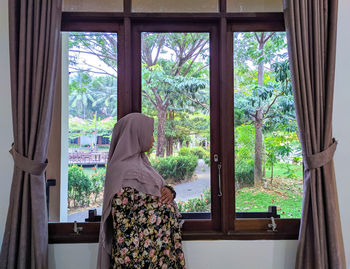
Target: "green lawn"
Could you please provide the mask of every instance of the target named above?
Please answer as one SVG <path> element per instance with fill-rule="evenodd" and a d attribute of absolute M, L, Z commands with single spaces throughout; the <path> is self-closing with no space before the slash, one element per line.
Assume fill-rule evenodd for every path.
<path fill-rule="evenodd" d="M 270 181 L 270 169 L 266 169 L 266 175 L 268 182 L 267 186 L 258 188 L 250 187 L 246 187 L 241 189 L 236 192 L 236 211 L 242 212 L 263 211 L 268 211 L 268 206 L 275 205 L 277 208 L 281 218 L 300 218 L 301 214 L 303 186 L 302 177 L 302 165 L 290 165 L 282 163 L 278 163 L 274 169 L 274 179 L 271 186 Z M 287 175 L 294 177 L 295 178 L 288 178 Z"/>
<path fill-rule="evenodd" d="M 295 174 L 296 178 L 301 179 L 302 179 L 303 175 L 302 165 L 298 165 L 283 163 L 276 163 L 273 169 L 274 177 L 284 178 L 289 176 L 293 174 Z M 271 169 L 270 167 L 266 167 L 266 178 L 270 180 L 271 174 Z"/>

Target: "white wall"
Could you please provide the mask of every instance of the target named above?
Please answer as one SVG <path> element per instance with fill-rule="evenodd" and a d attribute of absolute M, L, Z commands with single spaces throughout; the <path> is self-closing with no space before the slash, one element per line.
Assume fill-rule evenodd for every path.
<path fill-rule="evenodd" d="M 9 202 L 10 185 L 13 171 L 13 164 L 12 157 L 9 153 L 13 140 L 12 127 L 10 83 L 9 58 L 8 18 L 8 1 L 4 0 L 0 0 L 0 74 L 0 92 L 1 96 L 0 101 L 0 124 L 1 128 L 0 137 L 0 172 L 1 170 L 0 182 L 0 240 L 2 240 L 4 230 Z"/>
<path fill-rule="evenodd" d="M 296 248 L 296 241 L 185 241 L 184 245 L 185 255 L 189 269 L 204 268 L 215 268 L 220 269 L 233 268 L 233 262 L 237 265 L 236 268 L 249 268 L 270 269 L 293 268 Z M 346 206 L 350 201 L 350 183 L 348 170 L 350 145 L 349 135 L 350 131 L 350 124 L 348 108 L 350 103 L 350 92 L 348 79 L 350 72 L 349 66 L 350 58 L 350 52 L 347 48 L 350 41 L 350 33 L 347 29 L 347 25 L 350 25 L 350 3 L 345 0 L 340 0 L 339 6 L 338 43 L 336 74 L 336 80 L 334 120 L 334 136 L 340 141 L 335 157 L 335 161 L 339 194 L 339 201 L 342 219 L 344 240 L 346 249 L 348 267 L 350 267 L 350 229 L 350 212 Z M 10 184 L 12 173 L 12 161 L 8 152 L 12 141 L 12 128 L 10 99 L 8 41 L 8 28 L 7 1 L 0 0 L 0 80 L 1 84 L 0 113 L 0 124 L 1 128 L 0 137 L 0 169 L 1 173 L 0 186 L 0 224 L 1 244 L 9 201 Z M 96 262 L 97 244 L 58 244 L 49 246 L 50 269 L 89 268 L 94 268 Z"/>
<path fill-rule="evenodd" d="M 339 3 L 338 16 L 337 49 L 336 68 L 334 109 L 333 120 L 333 136 L 339 141 L 335 156 L 335 167 L 337 179 L 338 196 L 341 216 L 344 243 L 347 262 L 347 265 L 350 269 L 350 211 L 349 209 L 350 197 L 349 193 L 350 189 L 350 177 L 349 170 L 350 158 L 349 154 L 350 150 L 350 115 L 349 110 L 350 106 L 350 83 L 349 79 L 350 71 L 350 52 L 349 48 L 350 40 L 350 33 L 349 29 L 350 21 L 350 1 L 346 0 L 340 0 Z"/>

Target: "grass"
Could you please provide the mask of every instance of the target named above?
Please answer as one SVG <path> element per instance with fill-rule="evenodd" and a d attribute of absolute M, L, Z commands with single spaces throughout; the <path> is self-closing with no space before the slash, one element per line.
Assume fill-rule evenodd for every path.
<path fill-rule="evenodd" d="M 293 173 L 294 173 L 296 178 L 301 179 L 302 179 L 303 175 L 302 165 L 298 165 L 285 163 L 277 163 L 274 165 L 273 174 L 274 172 L 274 177 L 283 178 L 287 177 Z M 269 181 L 270 180 L 271 174 L 271 169 L 270 167 L 266 167 L 266 177 Z"/>
<path fill-rule="evenodd" d="M 303 187 L 302 174 L 302 166 L 300 165 L 287 164 L 283 163 L 278 163 L 274 168 L 274 179 L 271 185 L 270 180 L 270 169 L 266 169 L 267 186 L 257 188 L 255 187 L 246 187 L 241 189 L 236 192 L 236 210 L 240 212 L 250 212 L 254 211 L 259 212 L 268 210 L 268 206 L 275 205 L 282 218 L 300 218 L 301 215 Z"/>

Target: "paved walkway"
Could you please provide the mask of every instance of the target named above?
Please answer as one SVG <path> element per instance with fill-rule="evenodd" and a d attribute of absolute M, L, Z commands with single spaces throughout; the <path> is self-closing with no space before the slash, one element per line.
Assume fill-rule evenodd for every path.
<path fill-rule="evenodd" d="M 195 173 L 198 177 L 198 179 L 194 181 L 176 185 L 174 188 L 177 194 L 176 201 L 186 201 L 190 198 L 200 197 L 200 194 L 203 193 L 206 188 L 210 187 L 210 168 L 206 165 L 204 161 L 200 159 L 196 168 Z"/>
<path fill-rule="evenodd" d="M 210 187 L 210 167 L 207 166 L 204 161 L 200 159 L 194 173 L 198 176 L 198 179 L 192 182 L 189 182 L 177 185 L 174 188 L 177 194 L 176 201 L 186 201 L 191 198 L 200 197 L 200 194 L 203 193 L 206 188 Z M 84 222 L 88 215 L 88 210 L 68 215 L 68 222 L 72 222 L 77 221 Z M 97 207 L 97 215 L 101 215 L 102 211 L 102 207 Z"/>

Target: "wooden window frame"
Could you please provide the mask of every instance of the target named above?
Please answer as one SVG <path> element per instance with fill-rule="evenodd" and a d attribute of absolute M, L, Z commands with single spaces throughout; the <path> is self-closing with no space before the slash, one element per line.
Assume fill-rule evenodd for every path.
<path fill-rule="evenodd" d="M 218 192 L 216 173 L 211 173 L 212 207 L 212 220 L 185 220 L 183 228 L 183 240 L 225 240 L 298 239 L 300 219 L 275 219 L 277 226 L 278 232 L 267 231 L 271 219 L 235 219 L 234 151 L 233 116 L 233 39 L 233 32 L 256 31 L 285 31 L 283 13 L 226 13 L 226 0 L 220 0 L 220 13 L 131 13 L 130 0 L 124 0 L 124 12 L 116 13 L 62 12 L 62 31 L 111 32 L 118 34 L 118 67 L 118 97 L 124 102 L 118 102 L 118 119 L 131 112 L 141 112 L 141 98 L 140 33 L 145 31 L 152 32 L 210 32 L 210 78 L 211 94 L 215 92 L 214 98 L 211 97 L 211 107 L 215 105 L 215 109 L 211 111 L 211 116 L 221 120 L 218 124 L 219 130 L 213 130 L 214 126 L 210 127 L 215 136 L 219 136 L 220 143 L 216 149 L 211 149 L 211 156 L 214 152 L 219 154 L 222 165 L 222 189 L 223 195 L 221 199 L 212 196 Z M 77 224 L 84 229 L 78 234 L 73 232 L 73 223 L 53 223 L 49 222 L 49 243 L 98 243 L 99 227 L 99 222 L 87 222 Z M 215 164 L 211 161 L 211 172 L 216 170 Z"/>

